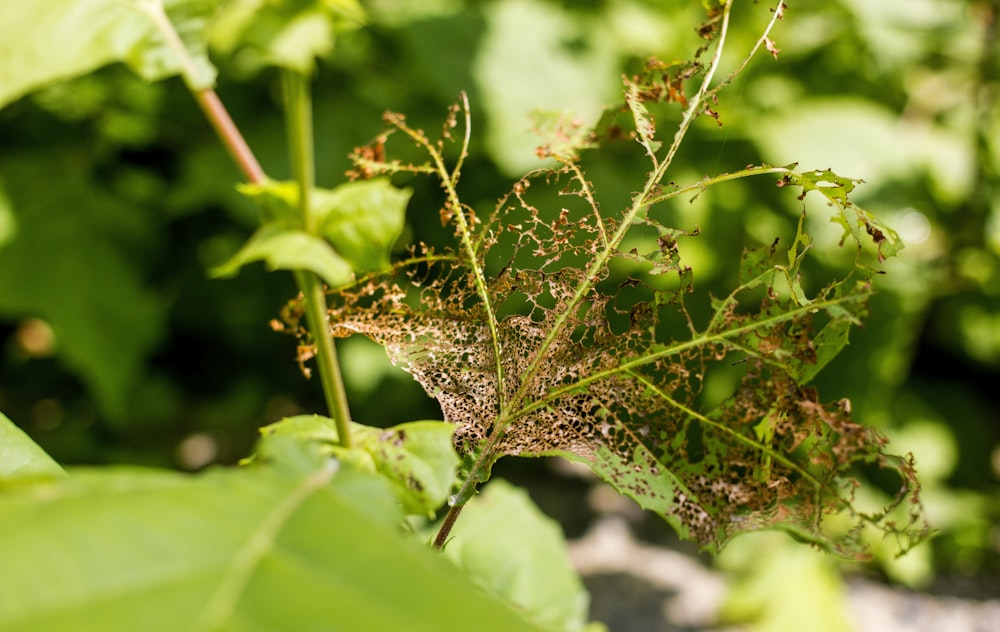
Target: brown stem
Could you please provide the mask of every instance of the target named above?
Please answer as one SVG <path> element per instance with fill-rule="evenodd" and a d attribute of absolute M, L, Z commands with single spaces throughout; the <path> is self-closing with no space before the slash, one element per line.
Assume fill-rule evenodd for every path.
<path fill-rule="evenodd" d="M 166 13 L 162 2 L 147 0 L 142 2 L 138 2 L 133 6 L 148 17 L 165 40 L 168 47 L 174 54 L 184 80 L 190 91 L 229 152 L 249 182 L 259 185 L 265 181 L 265 175 L 256 158 L 217 95 L 211 87 L 212 80 L 198 67 Z"/>
<path fill-rule="evenodd" d="M 465 504 L 456 504 L 451 506 L 437 534 L 433 543 L 433 547 L 439 550 L 443 549 L 452 529 L 460 514 Z"/>
<path fill-rule="evenodd" d="M 191 92 L 226 148 L 249 182 L 256 184 L 264 183 L 266 176 L 255 156 L 214 90 L 209 87 Z"/>

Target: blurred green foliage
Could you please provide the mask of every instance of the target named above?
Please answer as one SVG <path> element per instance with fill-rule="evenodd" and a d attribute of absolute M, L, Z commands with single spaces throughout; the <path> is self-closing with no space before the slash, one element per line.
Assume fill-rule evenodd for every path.
<path fill-rule="evenodd" d="M 245 456 L 259 426 L 287 415 L 322 410 L 322 392 L 301 377 L 295 362 L 295 340 L 267 327 L 294 291 L 291 277 L 248 266 L 233 280 L 210 280 L 207 272 L 233 254 L 257 225 L 254 207 L 235 192 L 238 174 L 178 79 L 147 85 L 119 65 L 42 91 L 0 110 L 0 312 L 4 345 L 0 371 L 0 407 L 61 463 L 128 462 L 196 468 Z M 869 320 L 817 381 L 824 400 L 850 398 L 857 419 L 879 426 L 918 458 L 930 520 L 942 533 L 916 562 L 886 563 L 887 572 L 906 582 L 928 582 L 932 572 L 1000 575 L 1000 256 L 1000 122 L 996 0 L 804 0 L 790 7 L 776 32 L 777 60 L 761 54 L 714 106 L 723 127 L 706 116 L 691 130 L 672 178 L 681 183 L 760 162 L 824 169 L 867 180 L 855 199 L 900 231 L 908 247 L 885 265 Z M 485 213 L 521 171 L 535 167 L 532 109 L 568 110 L 593 123 L 604 105 L 620 100 L 620 74 L 638 69 L 647 55 L 684 59 L 700 44 L 695 28 L 705 15 L 699 2 L 674 0 L 499 0 L 494 2 L 371 0 L 367 27 L 340 35 L 334 58 L 318 62 L 314 91 L 318 183 L 331 188 L 344 181 L 348 152 L 371 139 L 386 108 L 405 113 L 414 127 L 436 129 L 460 90 L 468 90 L 474 113 L 473 152 L 464 169 L 462 197 Z M 679 244 L 702 289 L 732 286 L 740 248 L 791 239 L 802 204 L 761 178 L 727 183 L 673 207 L 678 228 L 702 230 L 702 236 Z M 276 75 L 245 55 L 219 59 L 220 95 L 272 178 L 288 177 Z M 340 347 L 355 417 L 381 426 L 440 416 L 432 400 L 366 341 L 350 339 Z M 625 204 L 644 171 L 641 153 L 620 143 L 587 160 L 588 174 L 609 209 Z M 425 180 L 398 180 L 414 189 L 400 246 L 411 240 L 445 242 L 437 211 L 441 193 Z M 770 16 L 766 5 L 739 4 L 723 70 L 733 68 Z M 820 282 L 851 255 L 835 248 L 841 229 L 814 220 L 818 264 L 804 272 Z M 656 112 L 664 131 L 678 111 Z"/>

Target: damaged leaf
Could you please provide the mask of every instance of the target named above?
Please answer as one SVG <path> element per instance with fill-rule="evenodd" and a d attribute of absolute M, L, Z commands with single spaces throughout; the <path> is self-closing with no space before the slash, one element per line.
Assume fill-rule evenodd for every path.
<path fill-rule="evenodd" d="M 876 245 L 879 262 L 897 254 L 905 246 L 897 232 L 882 223 L 869 212 L 856 206 L 847 198 L 856 186 L 864 181 L 839 176 L 828 169 L 800 173 L 790 172 L 779 182 L 779 186 L 793 185 L 802 187 L 801 199 L 810 191 L 815 191 L 827 198 L 830 204 L 838 208 L 839 212 L 830 219 L 845 228 L 841 244 L 849 238 L 860 247 L 863 242 L 862 234 L 866 233 Z"/>
<path fill-rule="evenodd" d="M 636 193 L 613 208 L 598 203 L 583 167 L 566 153 L 559 169 L 535 172 L 519 181 L 488 216 L 480 217 L 457 197 L 459 169 L 445 169 L 441 152 L 451 137 L 433 141 L 396 114 L 385 117 L 396 137 L 408 137 L 429 154 L 448 197 L 440 216 L 454 225 L 457 245 L 441 252 L 418 246 L 390 272 L 365 277 L 331 295 L 330 334 L 339 337 L 360 333 L 377 342 L 440 403 L 445 420 L 454 426 L 456 447 L 476 463 L 457 502 L 462 504 L 500 456 L 558 455 L 584 464 L 622 493 L 662 516 L 682 535 L 713 551 L 742 532 L 775 527 L 820 547 L 849 556 L 866 555 L 860 534 L 867 524 L 903 539 L 903 550 L 926 536 L 911 459 L 890 455 L 882 434 L 853 420 L 845 403 L 826 404 L 808 382 L 847 343 L 849 330 L 866 316 L 874 272 L 859 263 L 866 233 L 875 241 L 881 258 L 897 251 L 895 233 L 847 199 L 856 182 L 826 171 L 799 172 L 790 167 L 754 167 L 681 187 L 663 183 L 678 143 L 660 153 L 654 122 L 644 104 L 668 99 L 686 108 L 675 140 L 701 111 L 720 55 L 707 68 L 681 67 L 704 76 L 700 89 L 689 97 L 669 95 L 674 81 L 663 80 L 655 91 L 626 79 L 625 102 L 653 168 Z M 800 269 L 813 244 L 801 220 L 794 241 L 744 252 L 736 286 L 724 297 L 705 297 L 711 312 L 705 317 L 687 307 L 697 274 L 683 261 L 677 240 L 698 238 L 698 233 L 670 225 L 663 203 L 685 191 L 699 190 L 737 176 L 782 173 L 781 183 L 826 197 L 860 255 L 855 268 L 817 290 L 802 286 Z M 860 511 L 852 505 L 858 467 L 890 469 L 900 484 L 894 500 L 880 511 Z M 376 151 L 360 152 L 359 173 L 414 172 L 417 167 L 385 159 L 387 133 L 379 137 Z M 704 392 L 706 377 L 721 366 L 741 371 L 727 397 L 708 402 Z M 630 235 L 655 235 L 655 248 L 626 247 Z M 730 15 L 728 3 L 713 17 L 723 35 Z M 826 519 L 834 513 L 852 518 L 850 527 Z M 887 518 L 898 507 L 909 514 L 904 521 Z M 295 325 L 301 309 L 291 305 L 288 322 Z"/>

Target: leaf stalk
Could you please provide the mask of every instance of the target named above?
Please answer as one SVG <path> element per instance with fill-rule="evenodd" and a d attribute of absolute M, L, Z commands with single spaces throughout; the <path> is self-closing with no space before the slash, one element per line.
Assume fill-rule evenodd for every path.
<path fill-rule="evenodd" d="M 216 93 L 205 79 L 166 13 L 162 2 L 146 0 L 135 4 L 136 9 L 146 15 L 164 38 L 181 68 L 181 74 L 189 90 L 212 127 L 248 182 L 259 184 L 263 183 L 267 177 L 257 159 Z"/>

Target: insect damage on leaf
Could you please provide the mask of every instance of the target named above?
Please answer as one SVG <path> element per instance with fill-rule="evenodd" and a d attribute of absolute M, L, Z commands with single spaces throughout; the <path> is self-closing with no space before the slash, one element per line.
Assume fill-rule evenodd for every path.
<path fill-rule="evenodd" d="M 663 517 L 681 534 L 714 551 L 739 532 L 779 527 L 816 545 L 848 555 L 863 555 L 862 532 L 867 524 L 904 539 L 904 550 L 925 536 L 912 462 L 886 453 L 885 437 L 851 419 L 848 405 L 824 403 L 807 381 L 847 343 L 847 331 L 866 315 L 873 271 L 862 266 L 810 293 L 800 283 L 800 268 L 812 245 L 802 223 L 787 249 L 775 244 L 743 253 L 737 287 L 724 297 L 710 297 L 710 314 L 698 316 L 685 305 L 694 289 L 694 272 L 683 262 L 677 241 L 698 235 L 666 224 L 660 203 L 691 187 L 660 186 L 670 155 L 655 157 L 654 125 L 641 103 L 663 96 L 638 89 L 639 79 L 626 81 L 626 101 L 635 131 L 653 166 L 645 187 L 610 212 L 600 205 L 574 150 L 560 154 L 560 168 L 526 175 L 483 219 L 457 199 L 458 169 L 446 170 L 441 154 L 450 137 L 433 142 L 396 115 L 386 117 L 392 132 L 402 132 L 430 155 L 428 164 L 410 164 L 381 157 L 390 134 L 379 136 L 376 151 L 357 151 L 358 174 L 436 171 L 448 198 L 440 216 L 454 225 L 458 246 L 441 252 L 419 245 L 388 274 L 370 275 L 332 293 L 331 335 L 341 337 L 359 333 L 376 341 L 440 403 L 445 420 L 455 425 L 455 446 L 489 465 L 502 456 L 559 455 L 585 464 L 617 489 Z M 846 200 L 853 183 L 828 172 L 799 173 L 786 166 L 746 169 L 747 173 L 789 173 L 782 182 L 826 195 L 861 248 L 858 220 L 887 234 L 869 215 Z M 855 509 L 856 470 L 863 466 L 896 471 L 899 493 L 880 511 Z M 741 372 L 727 398 L 709 403 L 703 391 L 707 374 L 720 367 Z M 827 519 L 834 514 L 852 517 L 851 526 Z"/>

